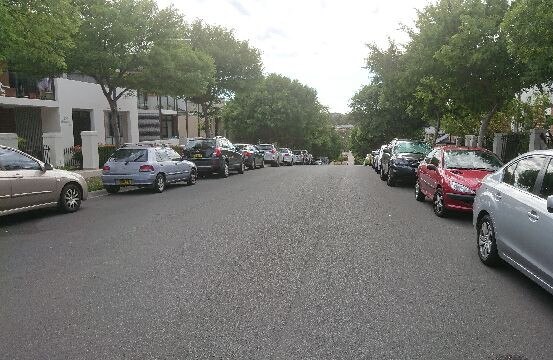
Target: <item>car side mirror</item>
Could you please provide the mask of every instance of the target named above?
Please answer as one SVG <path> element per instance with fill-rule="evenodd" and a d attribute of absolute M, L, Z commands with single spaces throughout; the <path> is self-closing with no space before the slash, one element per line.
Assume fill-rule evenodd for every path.
<path fill-rule="evenodd" d="M 384 148 L 383 153 L 390 154 L 391 153 L 390 149 L 385 149 Z"/>
<path fill-rule="evenodd" d="M 434 171 L 437 171 L 437 169 L 436 165 L 432 164 L 428 164 L 427 167 L 427 169 Z"/>
<path fill-rule="evenodd" d="M 53 168 L 51 164 L 47 163 L 45 163 L 43 169 L 44 171 L 53 170 Z"/>
<path fill-rule="evenodd" d="M 549 213 L 553 213 L 553 195 L 547 198 L 547 209 Z"/>

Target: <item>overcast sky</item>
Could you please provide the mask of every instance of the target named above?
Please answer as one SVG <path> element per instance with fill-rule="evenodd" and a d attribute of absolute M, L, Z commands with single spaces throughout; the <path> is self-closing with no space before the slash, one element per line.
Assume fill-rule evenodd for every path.
<path fill-rule="evenodd" d="M 157 0 L 162 7 L 172 3 L 186 16 L 187 22 L 199 18 L 210 24 L 221 25 L 234 30 L 239 39 L 249 40 L 251 45 L 261 50 L 265 73 L 278 73 L 296 79 L 317 90 L 320 102 L 334 112 L 348 112 L 349 100 L 362 85 L 368 83 L 369 72 L 362 68 L 367 54 L 366 43 L 375 42 L 383 47 L 388 37 L 405 42 L 405 37 L 399 29 L 399 24 L 412 25 L 416 15 L 416 9 L 422 9 L 430 0 L 172 0 Z"/>

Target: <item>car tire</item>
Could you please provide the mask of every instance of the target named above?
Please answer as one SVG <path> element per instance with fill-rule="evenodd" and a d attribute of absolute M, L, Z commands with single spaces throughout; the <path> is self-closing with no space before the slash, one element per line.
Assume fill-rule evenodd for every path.
<path fill-rule="evenodd" d="M 197 180 L 197 174 L 195 170 L 191 170 L 190 175 L 187 181 L 187 185 L 192 186 L 190 185 L 195 185 Z"/>
<path fill-rule="evenodd" d="M 439 217 L 446 217 L 447 215 L 447 209 L 445 208 L 444 201 L 443 193 L 441 189 L 437 189 L 433 199 L 433 209 L 435 214 Z"/>
<path fill-rule="evenodd" d="M 478 255 L 480 259 L 485 265 L 490 266 L 497 266 L 500 262 L 500 258 L 498 254 L 497 245 L 495 237 L 495 231 L 493 223 L 490 216 L 486 214 L 478 220 L 477 225 L 477 247 Z"/>
<path fill-rule="evenodd" d="M 120 188 L 120 186 L 114 185 L 106 185 L 104 187 L 107 192 L 111 194 L 115 194 L 119 192 Z"/>
<path fill-rule="evenodd" d="M 415 192 L 416 200 L 422 202 L 425 200 L 425 196 L 423 192 L 420 189 L 420 184 L 418 178 L 415 183 Z"/>
<path fill-rule="evenodd" d="M 162 193 L 165 189 L 166 185 L 166 180 L 164 175 L 162 174 L 158 174 L 155 179 L 154 182 L 153 188 L 154 192 L 158 193 Z"/>
<path fill-rule="evenodd" d="M 64 212 L 69 213 L 77 211 L 80 207 L 82 202 L 82 192 L 81 188 L 77 185 L 72 183 L 68 183 L 70 184 L 65 185 L 62 190 L 60 196 L 59 203 L 60 209 Z"/>
<path fill-rule="evenodd" d="M 244 174 L 245 170 L 245 166 L 243 161 L 242 161 L 238 170 L 239 175 L 240 174 Z"/>
<path fill-rule="evenodd" d="M 389 170 L 388 173 L 386 177 L 386 182 L 388 186 L 393 187 L 396 185 L 396 180 L 392 172 L 391 174 Z"/>
<path fill-rule="evenodd" d="M 256 163 L 255 159 L 253 159 L 252 164 L 250 168 L 250 170 L 255 170 L 257 166 L 256 167 Z"/>
<path fill-rule="evenodd" d="M 220 176 L 223 178 L 228 178 L 229 176 L 229 167 L 227 162 L 225 160 L 222 165 L 222 169 L 220 171 Z"/>

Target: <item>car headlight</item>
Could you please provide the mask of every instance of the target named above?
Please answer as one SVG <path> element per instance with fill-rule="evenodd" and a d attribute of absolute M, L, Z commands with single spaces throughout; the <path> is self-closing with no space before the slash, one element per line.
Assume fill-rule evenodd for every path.
<path fill-rule="evenodd" d="M 474 191 L 466 186 L 456 182 L 452 181 L 451 180 L 450 185 L 451 187 L 454 191 L 465 194 L 475 194 L 475 191 Z"/>

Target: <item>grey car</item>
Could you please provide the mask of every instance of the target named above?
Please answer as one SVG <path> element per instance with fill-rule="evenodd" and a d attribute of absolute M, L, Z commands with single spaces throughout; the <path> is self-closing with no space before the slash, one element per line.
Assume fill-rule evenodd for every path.
<path fill-rule="evenodd" d="M 164 192 L 167 183 L 185 182 L 192 186 L 196 183 L 197 175 L 197 169 L 195 164 L 182 158 L 176 151 L 169 147 L 161 146 L 153 146 L 149 144 L 143 145 L 140 144 L 121 147 L 113 153 L 103 167 L 102 172 L 102 182 L 105 189 L 110 193 L 117 193 L 121 187 L 130 186 L 145 187 L 153 189 L 156 192 Z"/>
<path fill-rule="evenodd" d="M 0 145 L 0 215 L 4 215 L 36 209 L 51 207 L 58 207 L 65 212 L 73 212 L 79 209 L 83 200 L 87 200 L 88 192 L 86 181 L 81 175 L 71 172 L 52 168 L 52 166 L 16 149 Z"/>
<path fill-rule="evenodd" d="M 473 223 L 476 229 L 478 256 L 485 265 L 495 265 L 502 259 L 522 272 L 553 295 L 553 150 L 543 150 L 524 154 L 508 163 L 495 173 L 484 178 L 482 185 L 477 191 L 473 209 Z"/>

